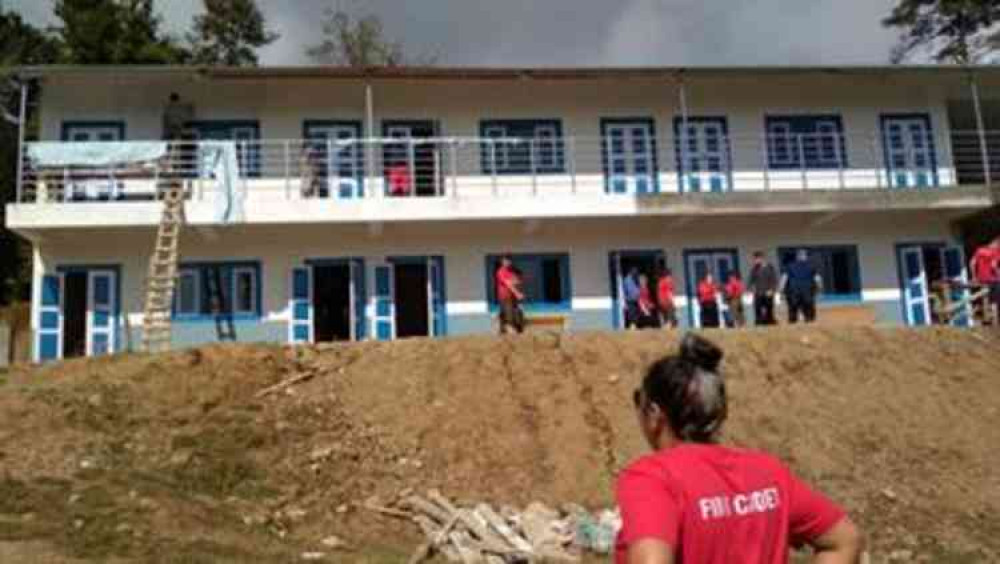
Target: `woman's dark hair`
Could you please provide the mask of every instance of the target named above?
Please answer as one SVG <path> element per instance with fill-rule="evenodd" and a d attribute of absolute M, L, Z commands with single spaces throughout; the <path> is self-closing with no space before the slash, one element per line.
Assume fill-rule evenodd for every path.
<path fill-rule="evenodd" d="M 703 337 L 689 333 L 681 341 L 679 354 L 668 356 L 654 363 L 648 370 L 642 382 L 642 392 L 647 402 L 659 406 L 664 413 L 674 434 L 681 440 L 699 443 L 709 443 L 714 441 L 727 415 L 727 406 L 724 380 L 717 370 L 724 354 L 720 348 Z"/>

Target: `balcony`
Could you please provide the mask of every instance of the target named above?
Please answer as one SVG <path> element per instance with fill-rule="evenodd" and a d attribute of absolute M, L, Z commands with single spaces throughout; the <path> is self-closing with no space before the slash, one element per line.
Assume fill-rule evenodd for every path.
<path fill-rule="evenodd" d="M 702 128 L 686 138 L 655 138 L 639 129 L 623 129 L 601 138 L 567 137 L 531 138 L 399 138 L 159 142 L 27 143 L 22 157 L 16 205 L 12 205 L 8 223 L 14 228 L 105 225 L 152 225 L 158 221 L 157 189 L 166 181 L 183 181 L 188 193 L 187 221 L 196 224 L 392 221 L 399 220 L 621 216 L 640 214 L 748 213 L 766 211 L 874 211 L 895 207 L 905 209 L 947 208 L 969 210 L 990 206 L 989 182 L 1000 175 L 1000 154 L 989 155 L 976 132 L 954 132 L 950 137 L 912 136 L 771 135 L 761 136 L 707 134 Z M 1000 147 L 999 132 L 988 135 L 986 147 Z M 993 171 L 983 162 L 998 162 Z"/>

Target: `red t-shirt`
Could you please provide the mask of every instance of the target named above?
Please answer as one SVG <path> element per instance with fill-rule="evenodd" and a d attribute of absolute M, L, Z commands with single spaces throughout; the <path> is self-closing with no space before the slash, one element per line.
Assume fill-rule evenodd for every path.
<path fill-rule="evenodd" d="M 616 544 L 616 563 L 625 564 L 629 545 L 643 539 L 661 540 L 671 546 L 677 562 L 705 564 L 787 564 L 790 545 L 800 545 L 814 540 L 827 532 L 845 517 L 844 511 L 822 495 L 813 491 L 776 458 L 764 453 L 715 445 L 685 444 L 680 446 L 648 455 L 632 463 L 619 477 L 616 494 L 623 522 Z"/>
<path fill-rule="evenodd" d="M 745 290 L 743 282 L 737 278 L 730 278 L 727 282 L 725 289 L 728 299 L 741 298 Z"/>
<path fill-rule="evenodd" d="M 675 289 L 673 280 L 671 276 L 663 276 L 658 282 L 658 302 L 662 308 L 668 305 L 673 305 L 674 295 Z"/>
<path fill-rule="evenodd" d="M 715 283 L 711 283 L 706 281 L 703 281 L 698 284 L 697 291 L 699 302 L 703 303 L 714 302 L 716 299 L 718 288 Z"/>
<path fill-rule="evenodd" d="M 976 280 L 982 283 L 989 283 L 997 281 L 999 276 L 997 270 L 1000 266 L 1000 249 L 989 246 L 983 246 L 976 250 L 973 256 L 973 274 Z"/>
<path fill-rule="evenodd" d="M 640 286 L 639 295 L 639 305 L 643 312 L 648 314 L 653 310 L 655 305 L 652 296 L 651 292 L 648 286 Z"/>
<path fill-rule="evenodd" d="M 391 194 L 396 195 L 406 195 L 410 193 L 411 189 L 411 183 L 409 167 L 405 165 L 399 164 L 389 168 L 388 174 Z"/>
<path fill-rule="evenodd" d="M 496 273 L 496 293 L 499 301 L 507 301 L 516 298 L 512 291 L 511 293 L 510 287 L 518 282 L 518 277 L 512 268 L 500 267 Z"/>

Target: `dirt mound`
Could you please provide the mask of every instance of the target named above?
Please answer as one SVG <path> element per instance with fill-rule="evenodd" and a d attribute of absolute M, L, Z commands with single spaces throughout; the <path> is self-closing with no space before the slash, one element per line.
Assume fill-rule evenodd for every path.
<path fill-rule="evenodd" d="M 485 337 L 317 347 L 217 346 L 163 355 L 81 360 L 2 374 L 0 388 L 0 554 L 37 554 L 51 561 L 233 562 L 298 560 L 303 552 L 326 551 L 319 541 L 333 534 L 350 542 L 350 551 L 327 555 L 330 561 L 398 562 L 418 538 L 411 525 L 361 508 L 373 496 L 386 502 L 404 490 L 437 488 L 453 497 L 523 505 L 538 499 L 553 505 L 571 501 L 597 508 L 611 503 L 611 483 L 619 467 L 644 450 L 629 401 L 645 364 L 676 347 L 676 335 L 648 332 L 623 334 L 537 335 L 504 339 Z M 1000 385 L 996 380 L 1000 337 L 986 331 L 827 328 L 713 333 L 727 351 L 725 366 L 732 403 L 725 441 L 770 450 L 846 506 L 869 533 L 877 562 L 892 553 L 940 562 L 991 561 L 1000 553 L 1000 493 L 995 429 L 1000 428 Z M 315 376 L 282 392 L 258 399 L 258 391 L 302 372 Z"/>

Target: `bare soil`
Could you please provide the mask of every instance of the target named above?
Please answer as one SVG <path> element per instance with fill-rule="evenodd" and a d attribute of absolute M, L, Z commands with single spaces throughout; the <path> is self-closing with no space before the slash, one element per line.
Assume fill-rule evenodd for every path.
<path fill-rule="evenodd" d="M 664 332 L 466 338 L 292 348 L 273 346 L 215 346 L 164 355 L 85 359 L 0 373 L 0 561 L 89 562 L 292 562 L 306 552 L 324 552 L 328 562 L 400 562 L 420 540 L 411 524 L 362 509 L 365 499 L 387 504 L 403 490 L 437 488 L 450 497 L 524 506 L 535 499 L 554 505 L 573 501 L 596 509 L 612 504 L 611 485 L 619 468 L 644 450 L 631 409 L 631 394 L 648 362 L 675 349 L 678 335 Z M 845 506 L 868 533 L 875 563 L 902 558 L 935 562 L 984 562 L 1000 560 L 1000 457 L 997 440 L 1000 423 L 1000 333 L 943 329 L 917 330 L 830 326 L 711 333 L 725 347 L 731 414 L 724 441 L 772 451 Z M 285 392 L 258 399 L 257 392 L 303 370 L 317 375 Z M 348 550 L 332 551 L 319 542 L 332 534 L 348 542 Z"/>

